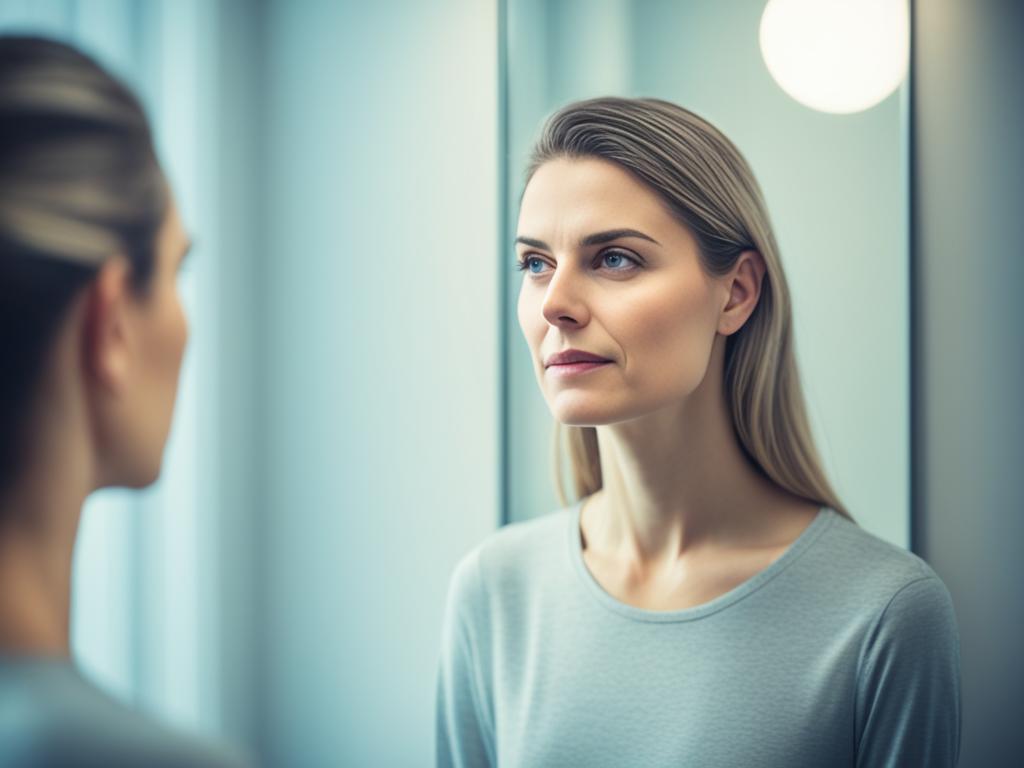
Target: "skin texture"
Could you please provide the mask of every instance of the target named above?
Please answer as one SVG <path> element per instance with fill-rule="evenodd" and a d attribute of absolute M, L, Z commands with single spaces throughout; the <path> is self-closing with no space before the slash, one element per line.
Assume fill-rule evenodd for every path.
<path fill-rule="evenodd" d="M 107 260 L 93 281 L 74 299 L 51 347 L 30 413 L 30 441 L 25 447 L 28 463 L 13 488 L 0 501 L 0 653 L 68 657 L 72 555 L 82 505 L 89 492 L 110 485 L 141 487 L 156 480 L 169 430 L 188 330 L 177 289 L 177 272 L 189 244 L 173 202 L 157 237 L 155 270 L 147 287 L 140 292 L 133 288 L 128 260 L 116 255 Z"/>
<path fill-rule="evenodd" d="M 604 487 L 585 501 L 580 518 L 585 561 L 595 578 L 611 594 L 626 603 L 658 611 L 699 605 L 737 586 L 779 557 L 812 520 L 819 507 L 780 489 L 745 458 L 733 429 L 722 385 L 726 337 L 740 329 L 756 307 L 766 267 L 756 251 L 744 251 L 729 274 L 713 278 L 702 269 L 696 240 L 653 191 L 617 165 L 597 158 L 559 158 L 543 164 L 529 181 L 522 200 L 517 235 L 517 256 L 524 269 L 517 316 L 532 356 L 538 383 L 554 417 L 564 424 L 597 427 Z M 575 377 L 559 376 L 544 363 L 551 354 L 571 348 L 608 358 L 610 363 Z M 594 245 L 584 244 L 597 233 L 628 229 L 637 232 Z"/>

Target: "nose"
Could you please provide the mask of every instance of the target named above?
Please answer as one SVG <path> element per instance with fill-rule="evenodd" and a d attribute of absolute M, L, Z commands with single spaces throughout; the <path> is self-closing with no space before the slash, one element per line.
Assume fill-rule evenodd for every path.
<path fill-rule="evenodd" d="M 564 267 L 555 269 L 548 283 L 541 311 L 547 322 L 553 326 L 563 328 L 569 327 L 576 328 L 585 326 L 589 321 L 589 312 L 583 294 L 579 275 L 574 274 L 572 270 Z"/>

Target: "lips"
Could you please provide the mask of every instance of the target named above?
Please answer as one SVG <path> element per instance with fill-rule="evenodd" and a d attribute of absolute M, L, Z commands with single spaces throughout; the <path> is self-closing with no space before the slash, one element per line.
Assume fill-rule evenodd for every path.
<path fill-rule="evenodd" d="M 575 363 L 598 363 L 611 362 L 606 358 L 580 350 L 570 349 L 549 356 L 545 362 L 545 368 L 555 365 L 565 365 Z"/>

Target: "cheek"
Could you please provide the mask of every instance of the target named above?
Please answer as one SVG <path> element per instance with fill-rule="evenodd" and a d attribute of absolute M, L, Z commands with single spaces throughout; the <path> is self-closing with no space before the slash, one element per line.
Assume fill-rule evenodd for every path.
<path fill-rule="evenodd" d="M 178 367 L 180 365 L 189 336 L 189 326 L 187 317 L 180 299 L 176 294 L 174 304 L 175 316 L 175 337 Z"/>
<path fill-rule="evenodd" d="M 176 385 L 189 333 L 185 311 L 175 288 L 169 288 L 160 299 L 159 342 L 154 345 L 154 353 L 159 354 L 159 359 L 153 361 L 153 371 L 169 384 Z"/>
<path fill-rule="evenodd" d="M 619 340 L 626 354 L 626 374 L 642 384 L 660 387 L 678 388 L 681 384 L 689 388 L 697 385 L 704 374 L 714 339 L 715 322 L 710 295 L 702 284 L 691 281 L 682 287 L 651 291 L 622 307 L 623 313 L 616 326 L 624 330 Z"/>

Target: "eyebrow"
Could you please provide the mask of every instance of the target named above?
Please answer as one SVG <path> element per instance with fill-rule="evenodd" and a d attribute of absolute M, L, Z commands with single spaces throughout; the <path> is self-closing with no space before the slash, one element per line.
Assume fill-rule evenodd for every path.
<path fill-rule="evenodd" d="M 621 228 L 591 234 L 586 236 L 579 241 L 579 247 L 586 247 L 605 243 L 615 240 L 625 238 L 636 238 L 645 240 L 660 246 L 660 243 L 651 237 L 635 229 Z M 523 237 L 517 237 L 515 242 L 529 246 L 546 250 L 552 250 L 545 242 L 533 238 Z"/>

